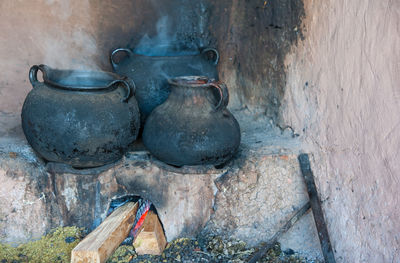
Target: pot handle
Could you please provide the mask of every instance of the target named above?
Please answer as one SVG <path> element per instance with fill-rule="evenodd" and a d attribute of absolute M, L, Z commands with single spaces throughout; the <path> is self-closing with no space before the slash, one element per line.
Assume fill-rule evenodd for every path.
<path fill-rule="evenodd" d="M 128 102 L 128 100 L 131 94 L 131 90 L 132 88 L 134 93 L 136 89 L 135 82 L 134 84 L 133 80 L 122 79 L 118 79 L 113 81 L 107 86 L 110 87 L 114 85 L 119 84 L 121 83 L 124 87 L 126 89 L 126 93 L 122 100 L 122 102 Z"/>
<path fill-rule="evenodd" d="M 133 94 L 134 96 L 136 92 L 136 85 L 134 81 L 132 81 L 134 80 L 128 77 L 123 77 L 123 80 L 127 82 L 130 87 Z"/>
<path fill-rule="evenodd" d="M 227 106 L 229 101 L 229 93 L 227 87 L 224 83 L 220 82 L 211 82 L 210 85 L 218 90 L 220 98 L 218 103 L 215 108 L 216 111 L 222 110 L 226 109 Z"/>
<path fill-rule="evenodd" d="M 38 71 L 40 70 L 44 76 L 44 78 L 47 73 L 47 70 L 48 66 L 42 64 L 40 65 L 34 65 L 30 68 L 29 73 L 29 79 L 34 89 L 38 84 L 39 86 L 40 82 L 39 80 L 38 82 L 37 75 Z"/>
<path fill-rule="evenodd" d="M 130 49 L 124 48 L 119 48 L 115 49 L 111 54 L 110 57 L 110 61 L 114 70 L 115 70 L 118 65 L 119 64 L 115 62 L 114 57 L 118 52 L 123 52 L 127 53 L 129 57 L 133 55 L 133 53 Z"/>
<path fill-rule="evenodd" d="M 205 54 L 209 52 L 210 52 L 214 53 L 214 57 L 213 64 L 216 65 L 218 64 L 220 56 L 218 51 L 214 48 L 206 48 L 202 50 L 201 53 L 201 54 Z"/>

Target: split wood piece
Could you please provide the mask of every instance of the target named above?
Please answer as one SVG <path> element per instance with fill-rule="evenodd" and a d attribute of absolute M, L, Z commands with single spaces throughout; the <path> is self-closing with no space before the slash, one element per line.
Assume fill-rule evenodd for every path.
<path fill-rule="evenodd" d="M 105 262 L 108 258 L 128 235 L 134 221 L 138 207 L 137 203 L 130 202 L 118 208 L 110 215 L 93 231 L 87 236 L 72 250 L 71 263 L 100 263 Z"/>
<path fill-rule="evenodd" d="M 279 231 L 275 233 L 273 237 L 255 253 L 249 258 L 248 263 L 255 263 L 259 261 L 277 242 L 279 238 L 280 237 L 285 233 L 310 209 L 310 202 L 308 202 L 300 208 L 279 230 Z"/>
<path fill-rule="evenodd" d="M 335 263 L 335 260 L 331 245 L 327 228 L 325 222 L 320 200 L 315 183 L 313 174 L 309 160 L 308 154 L 299 154 L 298 158 L 300 165 L 301 171 L 305 180 L 309 197 L 312 210 L 317 229 L 323 255 L 326 263 Z"/>
<path fill-rule="evenodd" d="M 133 245 L 135 248 L 137 254 L 142 255 L 146 254 L 157 255 L 161 255 L 167 243 L 162 226 L 157 215 L 153 211 L 149 211 L 145 219 L 141 228 L 139 229 L 138 234 L 134 241 Z"/>

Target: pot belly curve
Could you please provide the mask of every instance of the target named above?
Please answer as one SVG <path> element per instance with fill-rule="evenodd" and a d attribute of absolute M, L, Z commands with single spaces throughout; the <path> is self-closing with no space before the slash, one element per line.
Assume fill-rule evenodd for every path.
<path fill-rule="evenodd" d="M 157 158 L 162 161 L 175 166 L 192 165 L 201 165 L 210 164 L 217 165 L 225 163 L 235 155 L 240 143 L 240 130 L 239 125 L 236 120 L 230 112 L 219 113 L 214 115 L 210 114 L 203 116 L 199 114 L 194 118 L 192 113 L 185 115 L 178 112 L 171 113 L 163 112 L 160 105 L 149 117 L 145 125 L 143 135 L 143 142 L 150 152 Z"/>
<path fill-rule="evenodd" d="M 29 93 L 24 103 L 22 111 L 22 126 L 26 137 L 32 148 L 48 161 L 67 163 L 74 167 L 82 168 L 99 166 L 113 162 L 121 158 L 126 147 L 137 138 L 139 127 L 139 115 L 136 100 L 131 100 L 127 103 L 122 103 L 118 94 L 92 94 L 86 93 L 76 94 L 72 92 L 55 90 L 45 87 L 37 87 Z"/>

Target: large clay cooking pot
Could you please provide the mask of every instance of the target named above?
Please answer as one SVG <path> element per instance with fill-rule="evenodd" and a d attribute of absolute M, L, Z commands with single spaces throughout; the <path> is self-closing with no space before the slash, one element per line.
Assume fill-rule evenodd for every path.
<path fill-rule="evenodd" d="M 118 48 L 112 52 L 110 59 L 115 72 L 121 75 L 126 76 L 134 80 L 137 88 L 136 95 L 141 115 L 142 125 L 153 109 L 165 101 L 168 97 L 170 90 L 166 79 L 180 76 L 199 75 L 206 76 L 214 79 L 218 79 L 218 75 L 216 65 L 218 64 L 219 56 L 218 51 L 212 48 L 207 48 L 195 53 L 175 52 L 170 52 L 171 55 L 157 56 L 138 54 L 129 49 L 123 48 Z M 117 57 L 123 54 L 127 55 L 117 63 Z M 164 48 L 169 51 L 169 46 Z"/>
<path fill-rule="evenodd" d="M 236 153 L 239 146 L 241 137 L 239 125 L 235 118 L 226 108 L 229 96 L 226 86 L 222 83 L 209 80 L 207 77 L 190 76 L 186 77 L 180 77 L 168 80 L 171 87 L 171 92 L 167 100 L 153 111 L 148 118 L 144 127 L 143 136 L 143 141 L 148 150 L 157 158 L 163 162 L 177 166 L 189 165 L 212 164 L 217 165 L 225 163 Z"/>
<path fill-rule="evenodd" d="M 26 97 L 22 110 L 22 127 L 26 137 L 32 148 L 48 161 L 67 163 L 74 167 L 95 167 L 113 162 L 121 158 L 127 146 L 135 140 L 138 134 L 140 122 L 139 112 L 136 100 L 132 94 L 134 90 L 134 85 L 132 81 L 123 78 L 113 73 L 94 71 L 56 70 L 44 65 L 30 67 L 29 77 L 33 88 Z M 39 70 L 43 73 L 43 82 L 38 81 L 37 74 Z"/>

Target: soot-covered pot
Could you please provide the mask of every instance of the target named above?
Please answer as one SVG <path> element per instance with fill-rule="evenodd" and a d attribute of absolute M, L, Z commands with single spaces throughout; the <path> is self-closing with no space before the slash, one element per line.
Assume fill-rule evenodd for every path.
<path fill-rule="evenodd" d="M 33 88 L 26 97 L 22 110 L 22 127 L 26 137 L 32 148 L 48 161 L 65 163 L 77 168 L 94 167 L 99 166 L 113 162 L 121 158 L 127 146 L 135 140 L 138 134 L 140 122 L 140 117 L 137 103 L 134 95 L 134 82 L 113 73 L 98 71 L 81 71 L 52 69 L 45 65 L 31 66 L 29 77 Z M 43 82 L 38 81 L 37 74 L 39 70 L 43 73 Z"/>
<path fill-rule="evenodd" d="M 165 101 L 169 95 L 170 89 L 166 79 L 180 76 L 197 75 L 206 76 L 214 79 L 218 79 L 217 65 L 219 58 L 219 54 L 217 50 L 213 48 L 206 48 L 200 51 L 190 53 L 182 51 L 177 51 L 167 46 L 161 49 L 165 50 L 164 55 L 154 54 L 138 54 L 129 49 L 123 48 L 119 48 L 113 51 L 110 58 L 114 71 L 121 75 L 127 76 L 135 81 L 137 89 L 136 95 L 141 115 L 142 125 L 153 109 Z M 123 53 L 127 55 L 117 63 L 116 57 L 122 55 Z"/>
<path fill-rule="evenodd" d="M 171 92 L 167 100 L 155 109 L 149 116 L 145 124 L 143 134 L 143 140 L 144 144 L 147 148 L 155 157 L 164 162 L 175 166 L 209 164 L 219 165 L 224 163 L 234 156 L 238 149 L 241 139 L 239 124 L 232 114 L 226 108 L 229 99 L 228 90 L 224 84 L 210 80 L 206 77 L 190 76 L 170 79 Z"/>

